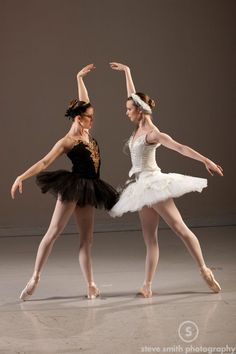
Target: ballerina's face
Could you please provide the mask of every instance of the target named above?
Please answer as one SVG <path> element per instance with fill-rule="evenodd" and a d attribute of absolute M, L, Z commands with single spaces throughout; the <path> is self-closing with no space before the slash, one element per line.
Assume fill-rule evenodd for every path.
<path fill-rule="evenodd" d="M 94 117 L 94 111 L 93 107 L 88 107 L 86 111 L 79 116 L 79 120 L 83 126 L 84 129 L 91 129 L 92 127 L 92 125 Z"/>
<path fill-rule="evenodd" d="M 130 120 L 132 122 L 137 123 L 139 121 L 140 115 L 140 110 L 134 105 L 133 100 L 127 100 L 126 103 L 126 114 Z"/>

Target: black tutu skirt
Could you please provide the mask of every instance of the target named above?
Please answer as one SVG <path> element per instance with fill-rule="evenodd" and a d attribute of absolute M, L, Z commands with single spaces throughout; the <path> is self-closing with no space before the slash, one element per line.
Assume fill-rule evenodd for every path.
<path fill-rule="evenodd" d="M 49 192 L 56 197 L 60 197 L 63 202 L 75 202 L 78 206 L 82 207 L 86 205 L 90 205 L 100 209 L 110 210 L 117 201 L 119 196 L 116 190 L 112 186 L 100 179 L 90 178 L 92 179 L 82 178 L 76 173 L 64 170 L 56 170 L 58 171 L 46 172 L 40 172 L 36 177 L 36 182 L 39 187 L 43 193 Z"/>

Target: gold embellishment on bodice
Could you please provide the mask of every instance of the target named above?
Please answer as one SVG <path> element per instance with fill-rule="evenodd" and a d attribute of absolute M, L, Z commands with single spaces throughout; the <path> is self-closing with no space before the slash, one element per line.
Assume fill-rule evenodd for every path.
<path fill-rule="evenodd" d="M 99 164 L 100 160 L 100 156 L 98 148 L 98 146 L 94 140 L 91 141 L 87 143 L 86 141 L 86 149 L 90 151 L 92 160 L 93 160 L 94 166 L 96 173 L 98 172 Z"/>
<path fill-rule="evenodd" d="M 94 166 L 96 174 L 98 171 L 100 160 L 100 156 L 98 148 L 98 146 L 95 141 L 96 140 L 92 140 L 88 142 L 82 139 L 78 139 L 76 142 L 75 146 L 82 143 L 83 144 L 84 144 L 86 149 L 92 154 L 90 155 L 93 161 Z"/>

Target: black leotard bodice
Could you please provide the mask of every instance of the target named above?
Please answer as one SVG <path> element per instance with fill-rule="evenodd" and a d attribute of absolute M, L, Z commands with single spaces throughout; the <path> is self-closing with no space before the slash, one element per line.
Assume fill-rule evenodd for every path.
<path fill-rule="evenodd" d="M 91 141 L 87 142 L 80 139 L 77 144 L 67 153 L 68 158 L 72 161 L 72 172 L 77 174 L 79 178 L 94 179 L 98 179 L 100 174 L 100 168 L 101 162 L 99 148 L 97 143 L 95 139 L 91 139 Z"/>

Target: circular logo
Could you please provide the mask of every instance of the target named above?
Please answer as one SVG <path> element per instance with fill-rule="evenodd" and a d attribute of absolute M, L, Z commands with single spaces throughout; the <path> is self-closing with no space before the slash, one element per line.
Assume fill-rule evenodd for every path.
<path fill-rule="evenodd" d="M 185 321 L 181 323 L 178 329 L 178 333 L 181 340 L 187 343 L 193 342 L 198 337 L 199 331 L 198 327 L 195 322 L 191 321 Z"/>

